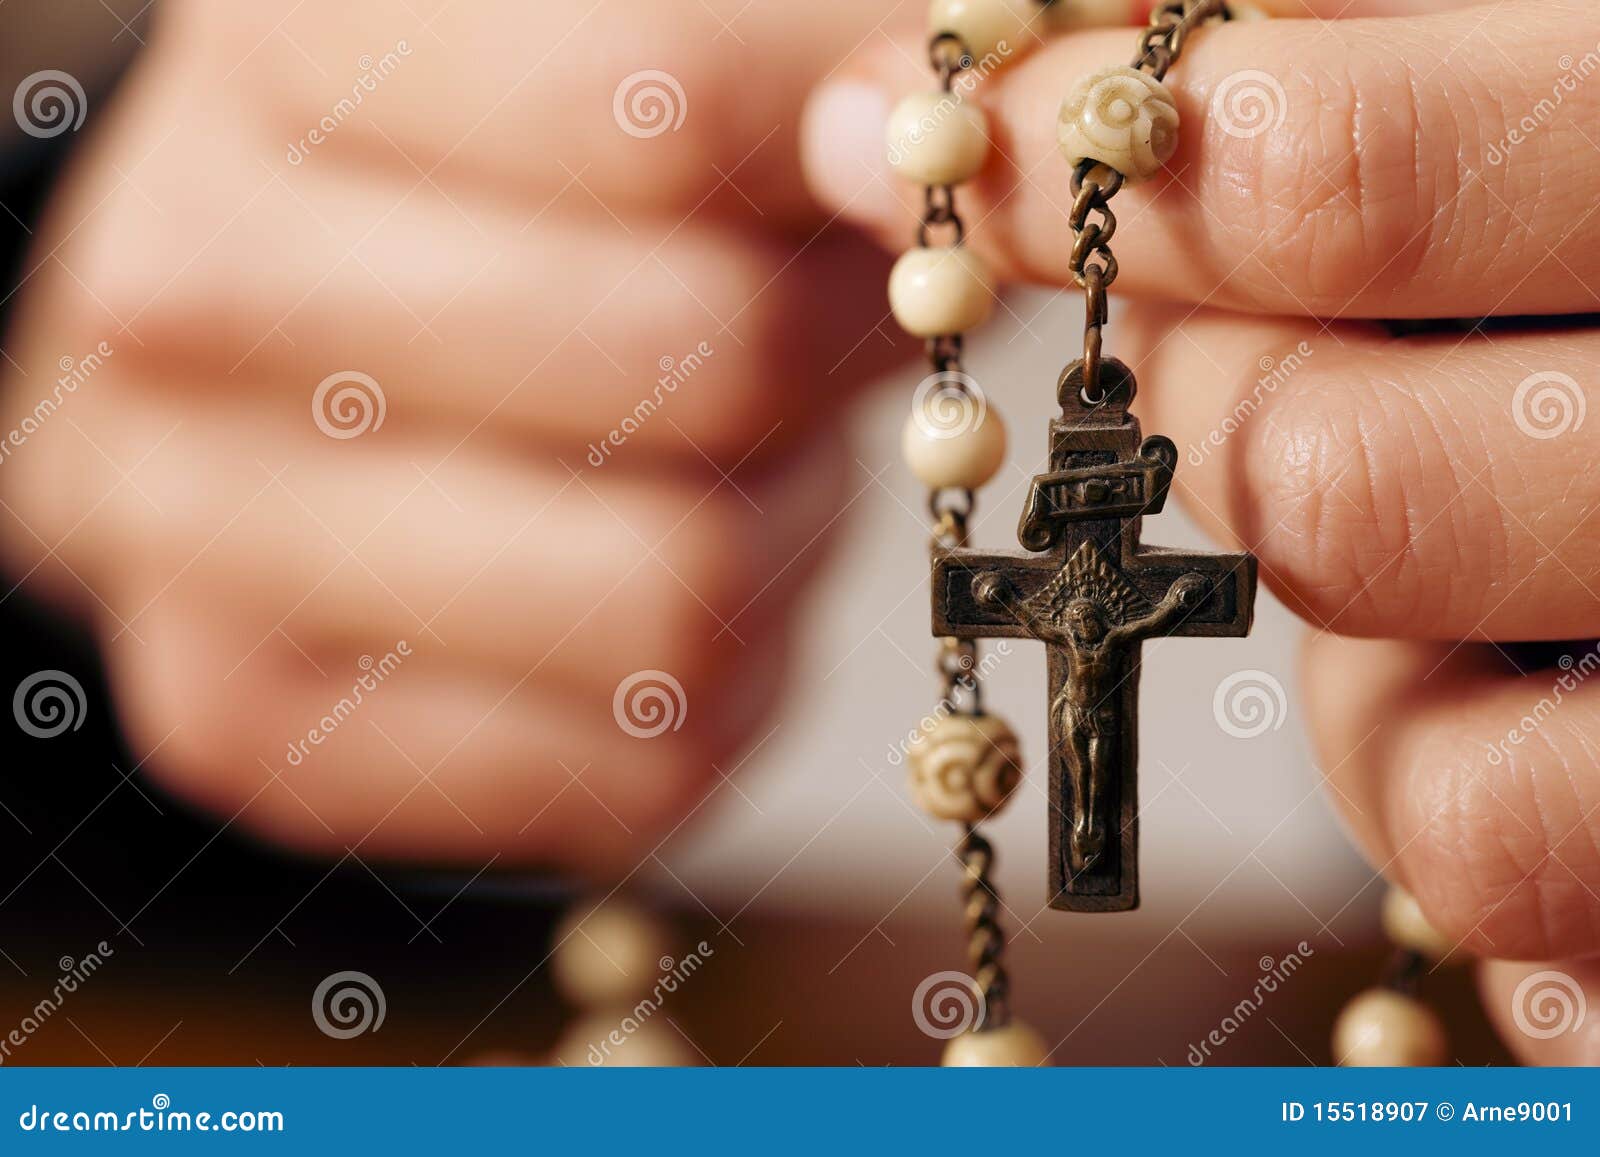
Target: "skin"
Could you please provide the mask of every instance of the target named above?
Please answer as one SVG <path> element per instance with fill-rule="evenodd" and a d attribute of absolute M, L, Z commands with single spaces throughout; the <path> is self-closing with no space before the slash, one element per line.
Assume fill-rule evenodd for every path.
<path fill-rule="evenodd" d="M 1575 684 L 1552 714 L 1538 709 L 1562 675 L 1507 642 L 1591 638 L 1600 631 L 1595 461 L 1600 461 L 1600 424 L 1572 422 L 1556 436 L 1530 436 L 1514 420 L 1517 387 L 1536 373 L 1558 372 L 1590 398 L 1600 389 L 1600 332 L 1572 315 L 1600 310 L 1600 219 L 1591 206 L 1600 153 L 1581 137 L 1600 121 L 1600 84 L 1562 85 L 1563 74 L 1594 47 L 1588 4 L 1519 0 L 1477 8 L 1445 1 L 1355 5 L 1289 4 L 1297 19 L 1225 26 L 1192 38 L 1169 79 L 1185 127 L 1167 175 L 1118 195 L 1117 292 L 1130 299 L 1108 330 L 1108 347 L 1138 372 L 1144 425 L 1171 435 L 1185 457 L 1173 490 L 1219 538 L 1256 552 L 1264 581 L 1311 626 L 1301 672 L 1305 715 L 1335 807 L 1374 866 L 1415 893 L 1428 919 L 1466 953 L 1512 960 L 1482 969 L 1485 1003 L 1512 1049 L 1529 1061 L 1600 1064 L 1600 1018 L 1549 1041 L 1514 1028 L 1510 1002 L 1517 982 L 1536 968 L 1561 969 L 1597 1004 L 1600 943 L 1600 681 Z M 980 94 L 999 153 L 965 199 L 975 245 L 1008 276 L 1065 285 L 1067 182 L 1058 180 L 1048 110 L 1068 77 L 1124 56 L 1125 31 L 1068 35 L 983 83 Z M 865 153 L 844 159 L 824 148 L 829 120 L 851 107 L 857 114 L 926 83 L 902 51 L 868 48 L 813 98 L 807 139 L 817 194 L 891 243 L 916 205 Z M 1229 78 L 1253 68 L 1282 86 L 1278 127 L 1253 135 L 1229 134 L 1211 104 Z M 1549 315 L 1396 340 L 1374 319 Z M 1522 118 L 1560 88 L 1562 103 L 1507 148 Z M 1263 370 L 1293 355 L 1294 368 L 1263 389 Z"/>
<path fill-rule="evenodd" d="M 307 851 L 625 871 L 731 767 L 779 698 L 788 623 L 847 489 L 839 407 L 900 350 L 861 319 L 881 319 L 886 260 L 827 223 L 860 224 L 898 252 L 915 221 L 916 195 L 884 174 L 881 127 L 894 98 L 929 84 L 913 4 L 884 21 L 852 0 L 750 5 L 728 32 L 706 4 L 455 3 L 422 19 L 371 0 L 325 6 L 162 4 L 148 53 L 75 161 L 40 235 L 7 347 L 5 428 L 16 430 L 61 370 L 107 341 L 116 352 L 0 468 L 0 549 L 9 572 L 86 623 L 100 640 L 130 744 L 169 789 L 256 835 Z M 1302 698 L 1334 804 L 1375 866 L 1413 890 L 1432 922 L 1469 952 L 1561 968 L 1600 1006 L 1599 681 L 1579 687 L 1535 734 L 1496 761 L 1489 754 L 1553 682 L 1515 664 L 1501 643 L 1600 634 L 1593 513 L 1600 421 L 1535 439 L 1507 420 L 1519 382 L 1554 370 L 1595 394 L 1600 334 L 1572 322 L 1393 340 L 1372 319 L 1579 313 L 1600 307 L 1600 215 L 1593 213 L 1600 84 L 1582 84 L 1538 131 L 1492 164 L 1491 152 L 1590 46 L 1590 3 L 1514 0 L 1475 10 L 1449 0 L 1306 0 L 1283 22 L 1232 25 L 1192 37 L 1170 79 L 1184 127 L 1168 176 L 1120 194 L 1114 351 L 1139 373 L 1145 424 L 1205 452 L 1179 472 L 1175 491 L 1219 537 L 1255 551 L 1264 580 L 1311 625 Z M 1067 193 L 1050 118 L 1066 78 L 1128 56 L 1127 29 L 1059 36 L 979 87 L 998 150 L 963 198 L 975 243 L 1006 279 L 1064 284 Z M 620 133 L 610 111 L 617 77 L 669 61 L 689 100 L 679 130 L 639 141 Z M 372 375 L 388 402 L 384 425 L 354 439 L 328 438 L 308 413 L 316 384 L 343 369 Z M 672 673 L 690 705 L 681 727 L 646 742 L 620 731 L 611 708 L 619 681 L 649 668 Z M 1228 77 L 1267 68 L 1283 90 L 1283 122 L 1259 136 L 1231 136 L 1207 110 Z M 361 710 L 294 765 L 285 754 L 363 669 L 404 639 L 414 652 Z M 595 469 L 586 454 L 656 387 L 662 357 L 681 359 L 703 338 L 716 350 L 692 380 Z M 298 165 L 286 153 L 349 91 L 354 63 L 404 38 L 412 54 Z M 1600 1062 L 1600 1016 L 1582 1032 L 1540 1042 L 1507 1026 L 1506 1041 L 1527 1060 Z M 1484 968 L 1485 1004 L 1501 1023 L 1525 963 Z M 1304 344 L 1312 349 L 1286 386 L 1259 395 L 1260 363 Z"/>

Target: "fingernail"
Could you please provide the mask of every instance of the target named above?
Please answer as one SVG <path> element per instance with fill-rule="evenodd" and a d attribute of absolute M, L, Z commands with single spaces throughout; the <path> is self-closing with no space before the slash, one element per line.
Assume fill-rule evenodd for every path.
<path fill-rule="evenodd" d="M 824 83 L 808 100 L 801 127 L 802 162 L 811 191 L 824 207 L 855 223 L 881 219 L 895 204 L 886 157 L 885 130 L 890 109 L 887 93 L 875 86 L 853 78 L 841 77 Z"/>

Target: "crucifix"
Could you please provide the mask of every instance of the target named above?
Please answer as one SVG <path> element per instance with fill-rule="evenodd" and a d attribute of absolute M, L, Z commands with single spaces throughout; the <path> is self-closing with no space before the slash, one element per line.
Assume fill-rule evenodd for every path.
<path fill-rule="evenodd" d="M 933 634 L 958 638 L 1030 638 L 1046 643 L 1049 695 L 1050 905 L 1068 911 L 1116 911 L 1137 908 L 1137 688 L 1142 640 L 1162 636 L 1245 636 L 1251 625 L 1256 579 L 1256 560 L 1247 553 L 1193 553 L 1141 544 L 1141 517 L 1162 511 L 1176 464 L 1176 446 L 1161 435 L 1141 440 L 1139 423 L 1127 411 L 1137 386 L 1130 370 L 1112 358 L 1098 366 L 1102 397 L 1091 402 L 1084 394 L 1082 362 L 1069 365 L 1057 385 L 1063 415 L 1051 423 L 1048 470 L 1033 478 L 1017 534 L 1027 553 L 936 548 L 932 562 Z"/>

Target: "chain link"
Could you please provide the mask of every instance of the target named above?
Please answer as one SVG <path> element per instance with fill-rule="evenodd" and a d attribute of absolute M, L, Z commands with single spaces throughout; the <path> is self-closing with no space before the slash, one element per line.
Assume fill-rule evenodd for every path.
<path fill-rule="evenodd" d="M 1106 322 L 1106 292 L 1118 275 L 1118 262 L 1109 245 L 1118 225 L 1109 203 L 1126 182 L 1123 173 L 1088 158 L 1074 169 L 1071 187 L 1074 200 L 1068 219 L 1073 236 L 1068 268 L 1075 283 L 1085 291 L 1086 301 L 1083 358 L 1084 370 L 1082 398 L 1087 405 L 1098 405 L 1105 397 L 1098 380 L 1103 328 Z M 1148 27 L 1141 32 L 1132 68 L 1147 72 L 1153 79 L 1162 80 L 1178 58 L 1190 30 L 1212 17 L 1230 19 L 1225 0 L 1170 0 L 1153 9 Z"/>

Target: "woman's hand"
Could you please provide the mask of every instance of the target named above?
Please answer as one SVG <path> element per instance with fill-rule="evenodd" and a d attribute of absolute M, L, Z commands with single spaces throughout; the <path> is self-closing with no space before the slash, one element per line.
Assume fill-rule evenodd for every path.
<path fill-rule="evenodd" d="M 1471 8 L 1442 0 L 1370 1 L 1354 10 L 1373 18 L 1236 23 L 1195 34 L 1169 79 L 1183 119 L 1179 150 L 1162 178 L 1117 196 L 1118 289 L 1135 300 L 1111 321 L 1106 348 L 1138 372 L 1146 426 L 1172 436 L 1183 453 L 1175 487 L 1215 533 L 1256 553 L 1266 583 L 1313 626 L 1303 671 L 1309 721 L 1334 802 L 1373 864 L 1414 892 L 1429 918 L 1464 951 L 1507 960 L 1549 960 L 1587 987 L 1591 1015 L 1581 1031 L 1539 1041 L 1511 1028 L 1511 989 L 1528 965 L 1486 968 L 1487 1006 L 1524 1056 L 1557 1063 L 1600 1062 L 1600 941 L 1600 680 L 1593 642 L 1550 647 L 1539 657 L 1506 641 L 1588 639 L 1600 633 L 1600 421 L 1582 419 L 1600 384 L 1600 329 L 1559 315 L 1600 312 L 1600 29 L 1592 3 L 1528 0 Z M 999 155 L 962 201 L 974 244 L 1014 279 L 1067 283 L 1069 176 L 1055 146 L 1054 109 L 1074 77 L 1128 56 L 1127 29 L 1059 38 L 979 87 Z M 920 54 L 911 45 L 868 51 L 813 98 L 806 138 L 811 181 L 822 197 L 900 249 L 916 218 L 916 192 L 891 178 L 864 122 L 879 127 L 899 94 L 928 86 Z M 1505 315 L 1549 317 L 1395 338 L 1375 321 Z M 1344 14 L 1344 0 L 1312 1 L 1320 17 Z"/>
<path fill-rule="evenodd" d="M 162 5 L 149 48 L 75 163 L 36 247 L 8 348 L 0 545 L 23 584 L 79 611 L 99 635 L 134 752 L 166 785 L 240 828 L 313 852 L 632 868 L 737 762 L 777 700 L 795 603 L 849 497 L 840 407 L 894 352 L 875 334 L 887 260 L 829 232 L 801 182 L 795 137 L 803 94 L 877 22 L 850 0 L 756 7 L 725 24 L 700 3 L 379 3 L 221 5 L 191 0 Z"/>

